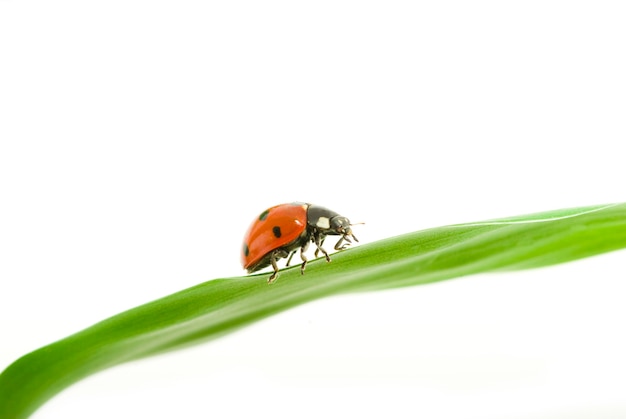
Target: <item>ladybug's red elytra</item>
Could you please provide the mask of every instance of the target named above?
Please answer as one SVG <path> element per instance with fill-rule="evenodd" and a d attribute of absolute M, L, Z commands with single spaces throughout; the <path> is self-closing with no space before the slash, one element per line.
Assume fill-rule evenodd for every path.
<path fill-rule="evenodd" d="M 276 279 L 278 271 L 277 260 L 288 257 L 287 267 L 295 253 L 299 248 L 302 261 L 300 273 L 304 274 L 307 259 L 304 254 L 311 242 L 316 246 L 315 256 L 322 252 L 329 263 L 331 260 L 329 254 L 321 247 L 327 235 L 337 235 L 341 236 L 333 249 L 342 250 L 351 243 L 351 239 L 358 242 L 351 229 L 350 221 L 345 217 L 324 207 L 306 203 L 295 202 L 274 206 L 264 211 L 253 221 L 244 238 L 241 257 L 243 267 L 250 273 L 257 271 L 271 265 L 274 270 L 267 282 L 271 283 Z"/>

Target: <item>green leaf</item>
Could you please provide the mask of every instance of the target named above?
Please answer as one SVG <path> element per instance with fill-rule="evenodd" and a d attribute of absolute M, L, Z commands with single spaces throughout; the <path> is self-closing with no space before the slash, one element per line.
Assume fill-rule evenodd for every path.
<path fill-rule="evenodd" d="M 412 233 L 356 247 L 333 255 L 333 263 L 327 264 L 322 258 L 311 262 L 305 276 L 301 277 L 298 266 L 282 270 L 275 284 L 267 285 L 268 274 L 216 279 L 127 311 L 96 324 L 80 332 L 30 353 L 17 360 L 0 375 L 0 418 L 25 418 L 53 396 L 71 384 L 89 375 L 114 365 L 218 337 L 252 322 L 303 303 L 334 294 L 385 289 L 422 284 L 483 272 L 533 268 L 569 261 L 626 247 L 626 204 L 608 205 L 562 210 L 497 220 L 448 226 Z"/>

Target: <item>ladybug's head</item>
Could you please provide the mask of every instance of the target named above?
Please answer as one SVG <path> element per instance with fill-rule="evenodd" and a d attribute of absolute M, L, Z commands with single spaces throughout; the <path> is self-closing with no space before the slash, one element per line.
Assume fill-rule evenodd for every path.
<path fill-rule="evenodd" d="M 334 234 L 341 235 L 352 235 L 351 228 L 350 220 L 346 217 L 337 215 L 339 216 L 332 217 L 329 221 L 330 226 L 328 230 L 332 230 Z"/>
<path fill-rule="evenodd" d="M 343 216 L 336 216 L 330 219 L 330 228 L 331 232 L 326 233 L 328 234 L 342 235 L 344 240 L 351 244 L 350 237 L 357 242 L 359 241 L 354 235 L 351 229 L 352 224 L 350 223 L 349 219 Z"/>
<path fill-rule="evenodd" d="M 352 232 L 352 225 L 349 220 L 345 217 L 341 215 L 338 215 L 330 219 L 330 228 L 324 233 L 328 234 L 333 235 L 343 236 L 344 240 L 351 244 L 350 237 L 357 242 L 359 241 Z"/>

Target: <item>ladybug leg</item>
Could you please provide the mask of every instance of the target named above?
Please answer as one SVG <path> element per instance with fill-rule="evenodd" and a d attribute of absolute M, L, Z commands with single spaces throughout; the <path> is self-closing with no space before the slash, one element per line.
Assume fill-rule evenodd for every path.
<path fill-rule="evenodd" d="M 309 246 L 309 242 L 307 241 L 300 249 L 300 256 L 303 262 L 302 261 L 301 268 L 301 273 L 303 276 L 305 268 L 308 261 L 308 260 L 304 254 L 305 253 Z"/>
<path fill-rule="evenodd" d="M 296 252 L 295 250 L 292 252 L 291 252 L 287 260 L 286 265 L 287 266 L 289 266 L 292 259 L 292 258 Z"/>
<path fill-rule="evenodd" d="M 271 275 L 268 280 L 268 284 L 270 284 L 274 282 L 277 276 L 278 271 L 278 267 L 276 261 L 275 252 L 272 252 L 271 256 L 270 257 L 270 262 L 274 270 L 274 271 Z"/>
<path fill-rule="evenodd" d="M 274 282 L 277 276 L 278 272 L 277 259 L 286 257 L 289 255 L 285 250 L 281 249 L 275 249 L 270 255 L 270 262 L 274 270 L 274 271 L 271 275 L 268 280 L 268 284 L 270 284 Z"/>
<path fill-rule="evenodd" d="M 334 248 L 336 250 L 344 250 L 348 245 L 352 243 L 352 242 L 346 235 L 342 236 L 336 244 Z M 342 245 L 342 244 L 345 240 L 346 244 Z"/>
<path fill-rule="evenodd" d="M 318 247 L 315 251 L 314 256 L 317 258 L 319 254 L 320 251 L 319 246 L 320 248 L 323 244 L 325 239 L 325 237 L 323 237 L 320 242 Z"/>
<path fill-rule="evenodd" d="M 321 247 L 325 237 L 320 237 L 322 236 L 318 233 L 314 235 L 314 243 L 316 244 L 317 248 L 316 252 L 320 251 L 324 254 L 327 261 L 328 262 L 332 261 L 331 260 L 331 259 L 327 252 Z"/>

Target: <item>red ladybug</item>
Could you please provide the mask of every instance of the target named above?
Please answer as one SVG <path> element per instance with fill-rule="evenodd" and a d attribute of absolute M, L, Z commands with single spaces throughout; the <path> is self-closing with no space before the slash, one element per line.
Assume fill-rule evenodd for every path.
<path fill-rule="evenodd" d="M 315 257 L 321 251 L 329 263 L 331 259 L 326 251 L 321 247 L 327 235 L 337 235 L 341 236 L 335 246 L 335 250 L 341 250 L 351 243 L 350 237 L 358 242 L 351 229 L 350 221 L 345 217 L 324 207 L 306 203 L 296 202 L 295 203 L 283 204 L 272 207 L 261 213 L 253 222 L 245 235 L 241 257 L 243 267 L 250 273 L 263 269 L 271 264 L 274 271 L 268 280 L 268 284 L 274 281 L 278 273 L 277 260 L 288 257 L 287 267 L 294 253 L 299 249 L 302 262 L 300 271 L 303 275 L 307 262 L 304 253 L 312 241 L 316 246 Z"/>

